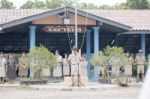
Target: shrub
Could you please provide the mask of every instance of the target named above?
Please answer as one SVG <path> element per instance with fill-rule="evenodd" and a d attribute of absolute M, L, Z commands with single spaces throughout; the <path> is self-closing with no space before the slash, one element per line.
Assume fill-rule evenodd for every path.
<path fill-rule="evenodd" d="M 48 50 L 48 49 L 42 46 L 41 47 L 37 47 L 30 49 L 30 52 L 28 54 L 28 62 L 31 69 L 33 73 L 33 77 L 37 79 L 41 79 L 42 77 L 42 68 L 49 67 L 51 69 L 53 69 L 56 63 L 56 59 L 54 54 L 49 51 Z"/>
<path fill-rule="evenodd" d="M 119 68 L 125 65 L 125 63 L 128 57 L 126 53 L 124 53 L 124 51 L 122 47 L 112 47 L 108 46 L 104 49 L 102 49 L 104 50 L 93 54 L 92 53 L 91 62 L 92 64 L 97 65 L 102 67 L 106 67 L 108 65 L 112 67 L 112 71 L 115 76 L 119 75 Z"/>

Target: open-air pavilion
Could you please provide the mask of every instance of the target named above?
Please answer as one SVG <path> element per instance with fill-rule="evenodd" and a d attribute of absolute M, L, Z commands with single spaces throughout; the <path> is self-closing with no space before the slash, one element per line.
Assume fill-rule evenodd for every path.
<path fill-rule="evenodd" d="M 47 9 L 43 10 L 32 9 L 30 10 L 22 10 L 24 9 L 16 10 L 0 10 L 0 51 L 7 53 L 17 53 L 28 52 L 30 48 L 41 45 L 46 46 L 49 50 L 53 52 L 57 49 L 61 52 L 61 56 L 65 53 L 70 53 L 72 48 L 75 43 L 74 33 L 75 31 L 75 9 L 71 7 L 64 7 L 50 10 Z M 78 48 L 84 53 L 86 53 L 86 57 L 89 62 L 91 53 L 95 53 L 104 48 L 108 45 L 111 45 L 123 47 L 126 52 L 129 52 L 134 54 L 138 52 L 139 49 L 142 49 L 145 56 L 149 54 L 150 50 L 150 46 L 148 46 L 150 39 L 149 35 L 150 31 L 150 10 L 93 10 L 77 10 L 78 19 L 77 24 L 78 22 Z M 90 79 L 91 73 L 91 69 L 90 64 L 88 64 L 88 76 Z M 96 69 L 94 75 L 95 80 L 97 79 L 96 74 Z"/>

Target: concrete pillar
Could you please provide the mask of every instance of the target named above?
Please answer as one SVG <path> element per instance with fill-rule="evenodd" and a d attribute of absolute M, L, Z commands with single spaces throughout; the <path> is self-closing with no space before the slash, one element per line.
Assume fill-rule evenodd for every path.
<path fill-rule="evenodd" d="M 99 50 L 99 27 L 93 27 L 94 33 L 94 53 L 97 53 Z M 97 68 L 98 70 L 97 66 L 94 66 L 94 81 L 98 81 L 98 77 Z"/>
<path fill-rule="evenodd" d="M 86 33 L 86 57 L 88 64 L 87 69 L 88 79 L 92 78 L 91 77 L 91 68 L 90 64 L 91 50 L 91 41 L 90 43 L 91 39 L 90 40 L 91 36 L 91 30 L 87 30 Z"/>
<path fill-rule="evenodd" d="M 141 34 L 141 49 L 143 52 L 144 57 L 145 55 L 145 50 L 146 52 L 145 44 L 146 46 L 145 42 L 146 42 L 145 38 L 145 34 Z"/>
<path fill-rule="evenodd" d="M 29 37 L 30 35 L 30 49 L 35 47 L 36 40 L 35 39 L 36 30 L 36 26 L 30 26 Z"/>
<path fill-rule="evenodd" d="M 29 32 L 30 44 L 30 49 L 35 47 L 36 39 L 35 41 L 36 35 L 35 36 L 36 32 L 36 26 L 32 26 L 28 27 L 30 28 Z M 30 77 L 33 78 L 32 68 L 30 68 Z"/>

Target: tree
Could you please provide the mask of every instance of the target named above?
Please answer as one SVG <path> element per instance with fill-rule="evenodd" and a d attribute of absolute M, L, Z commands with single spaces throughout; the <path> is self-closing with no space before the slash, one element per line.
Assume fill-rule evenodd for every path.
<path fill-rule="evenodd" d="M 98 9 L 98 6 L 97 6 L 92 3 L 81 3 L 80 5 L 79 3 L 79 8 L 82 9 Z"/>
<path fill-rule="evenodd" d="M 39 0 L 35 0 L 34 4 L 34 8 L 38 9 L 39 8 L 45 8 L 45 3 L 44 2 Z"/>
<path fill-rule="evenodd" d="M 54 8 L 61 7 L 61 2 L 63 1 L 59 0 L 46 0 L 46 8 L 51 8 L 49 9 Z"/>
<path fill-rule="evenodd" d="M 73 0 L 47 0 L 45 1 L 46 7 L 47 8 L 51 8 L 49 9 L 53 8 L 56 8 L 64 6 L 72 6 L 74 2 Z"/>
<path fill-rule="evenodd" d="M 128 9 L 127 3 L 116 3 L 113 7 L 113 9 Z"/>
<path fill-rule="evenodd" d="M 101 9 L 111 9 L 113 8 L 107 5 L 102 5 L 98 8 Z"/>
<path fill-rule="evenodd" d="M 44 2 L 39 0 L 35 0 L 34 2 L 32 1 L 28 1 L 19 8 L 24 9 L 31 9 L 35 8 L 36 9 L 45 8 L 45 3 Z"/>
<path fill-rule="evenodd" d="M 24 9 L 32 9 L 34 4 L 34 2 L 30 1 L 28 1 L 19 8 Z"/>
<path fill-rule="evenodd" d="M 149 1 L 147 0 L 127 0 L 127 2 L 126 2 L 128 7 L 130 8 L 128 9 L 146 9 L 150 8 L 149 5 Z"/>
<path fill-rule="evenodd" d="M 37 8 L 35 9 L 46 8 L 51 9 L 60 7 L 65 6 L 69 6 L 73 4 L 73 0 L 48 0 L 42 1 L 38 0 L 32 1 L 28 0 L 26 3 L 21 6 L 21 9 L 28 9 Z"/>
<path fill-rule="evenodd" d="M 15 7 L 12 2 L 10 2 L 6 0 L 1 0 L 0 3 L 0 8 L 3 9 L 14 9 Z"/>

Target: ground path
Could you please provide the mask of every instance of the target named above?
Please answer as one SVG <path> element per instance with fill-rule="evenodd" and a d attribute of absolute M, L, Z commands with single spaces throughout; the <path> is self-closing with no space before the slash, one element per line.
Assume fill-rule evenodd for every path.
<path fill-rule="evenodd" d="M 37 89 L 29 86 L 30 87 L 26 87 L 22 86 L 24 87 L 0 87 L 0 99 L 137 99 L 138 96 L 140 91 L 141 86 L 137 86 L 121 87 L 111 87 L 105 88 L 105 86 L 101 88 L 95 89 L 81 90 L 77 88 L 77 90 L 70 90 L 72 89 L 64 90 L 65 89 L 61 90 L 49 89 L 41 88 Z M 103 86 L 102 84 L 101 86 Z"/>

